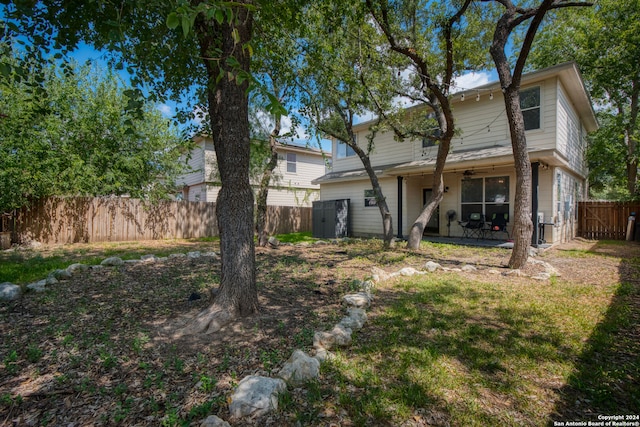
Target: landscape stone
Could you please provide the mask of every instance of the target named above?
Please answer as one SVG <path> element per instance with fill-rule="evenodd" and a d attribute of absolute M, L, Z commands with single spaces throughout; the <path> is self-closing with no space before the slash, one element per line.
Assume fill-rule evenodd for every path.
<path fill-rule="evenodd" d="M 364 309 L 353 307 L 348 308 L 348 314 L 338 323 L 343 326 L 352 330 L 358 330 L 362 328 L 366 322 L 367 318 L 366 313 Z"/>
<path fill-rule="evenodd" d="M 101 262 L 102 267 L 103 266 L 120 266 L 124 264 L 124 262 L 121 258 L 117 257 L 109 257 L 105 259 Z"/>
<path fill-rule="evenodd" d="M 199 251 L 191 251 L 186 254 L 187 257 L 191 259 L 196 259 L 201 257 L 201 252 Z"/>
<path fill-rule="evenodd" d="M 375 282 L 372 280 L 367 280 L 363 282 L 362 282 L 360 286 L 361 291 L 366 292 L 364 293 L 369 293 L 373 291 L 375 287 Z"/>
<path fill-rule="evenodd" d="M 314 333 L 313 344 L 314 349 L 329 349 L 333 347 L 335 343 L 335 338 L 330 332 L 322 331 L 317 331 Z"/>
<path fill-rule="evenodd" d="M 359 293 L 348 294 L 343 297 L 343 302 L 350 306 L 359 307 L 368 307 L 370 304 L 372 299 L 371 295 L 365 292 L 357 292 Z"/>
<path fill-rule="evenodd" d="M 44 292 L 46 289 L 46 278 L 45 280 L 41 280 L 37 282 L 31 283 L 26 286 L 29 289 L 36 292 Z"/>
<path fill-rule="evenodd" d="M 279 372 L 278 376 L 290 384 L 294 385 L 294 386 L 303 384 L 310 379 L 318 377 L 320 364 L 319 360 L 309 356 L 304 352 L 300 350 L 295 350 L 292 355 Z"/>
<path fill-rule="evenodd" d="M 390 274 L 386 272 L 386 271 L 382 269 L 377 267 L 373 267 L 371 271 L 373 276 L 373 280 L 376 281 L 385 281 L 390 279 Z"/>
<path fill-rule="evenodd" d="M 505 276 L 510 276 L 523 277 L 527 275 L 519 269 L 512 269 L 510 270 L 506 270 L 508 271 L 501 273 Z"/>
<path fill-rule="evenodd" d="M 123 263 L 128 264 L 138 264 L 142 262 L 142 260 L 138 259 L 131 259 L 127 260 L 124 260 Z"/>
<path fill-rule="evenodd" d="M 334 337 L 334 341 L 335 345 L 340 346 L 347 346 L 351 345 L 352 341 L 352 329 L 339 324 L 336 324 L 330 332 Z"/>
<path fill-rule="evenodd" d="M 473 272 L 477 271 L 477 268 L 475 266 L 466 264 L 460 269 L 465 272 Z"/>
<path fill-rule="evenodd" d="M 47 286 L 52 285 L 59 283 L 58 279 L 50 275 L 45 279 L 45 283 Z"/>
<path fill-rule="evenodd" d="M 229 409 L 232 417 L 236 418 L 240 418 L 248 416 L 253 416 L 257 417 L 265 414 L 278 408 L 278 395 L 286 390 L 287 387 L 285 381 L 279 378 L 272 378 L 260 376 L 248 376 L 241 380 L 230 399 Z"/>
<path fill-rule="evenodd" d="M 561 275 L 559 271 L 553 266 L 550 264 L 546 262 L 544 263 L 545 271 L 545 272 L 549 274 L 551 276 L 555 276 L 560 277 Z"/>
<path fill-rule="evenodd" d="M 213 251 L 209 251 L 202 254 L 203 257 L 208 257 L 216 259 L 218 258 L 217 254 Z"/>
<path fill-rule="evenodd" d="M 86 264 L 79 263 L 75 263 L 70 265 L 69 265 L 66 270 L 69 274 L 73 275 L 77 272 L 83 272 L 88 270 L 89 268 L 90 267 Z"/>
<path fill-rule="evenodd" d="M 492 274 L 498 275 L 501 274 L 498 270 L 494 269 L 491 269 L 487 270 L 487 273 Z"/>
<path fill-rule="evenodd" d="M 157 262 L 158 258 L 154 255 L 152 254 L 148 254 L 150 255 L 144 255 L 140 258 L 141 262 L 146 263 L 153 263 Z"/>
<path fill-rule="evenodd" d="M 72 277 L 72 273 L 67 269 L 61 270 L 63 269 L 58 269 L 50 273 L 49 277 L 53 277 L 57 279 L 58 280 L 66 280 L 71 278 Z"/>
<path fill-rule="evenodd" d="M 335 356 L 334 355 L 324 348 L 317 348 L 316 350 L 315 348 L 315 353 L 314 358 L 318 360 L 321 363 L 327 360 L 331 360 L 331 358 Z"/>
<path fill-rule="evenodd" d="M 419 271 L 412 267 L 405 267 L 398 271 L 398 273 L 399 275 L 409 277 L 420 273 Z"/>
<path fill-rule="evenodd" d="M 0 284 L 0 300 L 8 301 L 15 300 L 19 298 L 22 292 L 21 287 L 17 285 L 13 284 L 9 282 L 5 282 Z"/>
<path fill-rule="evenodd" d="M 442 266 L 440 264 L 433 261 L 429 261 L 425 264 L 424 269 L 430 272 L 434 272 L 439 269 L 442 269 Z"/>
<path fill-rule="evenodd" d="M 186 256 L 186 254 L 182 253 L 173 253 L 168 256 L 168 258 L 172 259 L 177 258 L 185 258 Z"/>
<path fill-rule="evenodd" d="M 276 237 L 272 236 L 268 239 L 269 246 L 270 245 L 273 247 L 278 247 L 280 244 L 279 240 Z"/>
<path fill-rule="evenodd" d="M 546 272 L 543 272 L 532 276 L 532 279 L 539 280 L 543 281 L 548 280 L 552 277 L 551 276 L 550 274 Z"/>
<path fill-rule="evenodd" d="M 200 427 L 230 427 L 230 424 L 227 422 L 214 415 L 211 415 L 201 422 Z"/>

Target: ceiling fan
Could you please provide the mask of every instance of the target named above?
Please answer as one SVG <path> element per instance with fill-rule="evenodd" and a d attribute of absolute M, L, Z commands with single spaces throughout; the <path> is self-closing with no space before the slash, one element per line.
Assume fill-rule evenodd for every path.
<path fill-rule="evenodd" d="M 478 173 L 486 173 L 484 172 L 479 172 L 472 169 L 467 169 L 462 173 L 463 177 L 463 179 L 471 179 L 472 176 Z"/>

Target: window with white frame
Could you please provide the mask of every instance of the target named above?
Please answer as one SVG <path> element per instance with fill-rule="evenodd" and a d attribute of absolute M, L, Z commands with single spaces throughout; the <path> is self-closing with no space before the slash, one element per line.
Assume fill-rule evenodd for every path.
<path fill-rule="evenodd" d="M 375 193 L 373 189 L 366 189 L 368 190 L 364 190 L 364 206 L 367 207 L 376 207 L 377 205 L 377 201 L 375 197 Z"/>
<path fill-rule="evenodd" d="M 346 143 L 341 141 L 337 141 L 337 147 L 336 145 L 337 153 L 337 158 L 345 158 L 355 156 L 356 154 L 352 147 L 347 144 Z"/>
<path fill-rule="evenodd" d="M 431 112 L 426 115 L 427 119 L 435 121 L 434 122 L 430 137 L 423 137 L 422 142 L 422 149 L 432 147 L 437 145 L 437 139 L 433 138 L 439 138 L 442 134 L 434 112 Z"/>
<path fill-rule="evenodd" d="M 540 95 L 540 86 L 530 88 L 526 89 L 520 91 L 520 105 L 524 119 L 525 130 L 541 129 L 541 118 Z"/>
<path fill-rule="evenodd" d="M 493 214 L 509 214 L 509 176 L 496 176 L 498 177 L 474 178 L 466 178 L 462 180 L 461 186 L 462 190 L 461 199 L 461 218 L 464 220 L 468 219 L 471 213 L 477 213 L 484 214 L 487 221 L 492 219 Z"/>
<path fill-rule="evenodd" d="M 287 172 L 292 173 L 296 173 L 296 153 L 287 153 Z"/>

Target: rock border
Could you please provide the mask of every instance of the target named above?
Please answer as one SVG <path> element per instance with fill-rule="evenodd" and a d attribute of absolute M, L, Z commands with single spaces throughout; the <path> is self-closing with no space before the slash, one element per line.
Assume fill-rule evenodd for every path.
<path fill-rule="evenodd" d="M 142 255 L 140 259 L 134 259 L 124 260 L 119 257 L 108 257 L 102 260 L 99 264 L 93 265 L 81 263 L 75 263 L 70 265 L 65 269 L 58 269 L 53 271 L 44 279 L 21 286 L 8 282 L 0 283 L 0 301 L 9 301 L 16 300 L 23 296 L 25 290 L 36 292 L 40 293 L 46 291 L 49 286 L 69 279 L 74 275 L 89 270 L 97 270 L 109 267 L 118 267 L 127 264 L 136 264 L 140 263 L 149 264 L 166 261 L 167 259 L 178 258 L 184 258 L 195 259 L 203 257 L 208 257 L 215 260 L 219 257 L 214 251 L 206 252 L 194 251 L 186 253 L 175 253 L 171 254 L 166 257 L 158 257 L 152 254 Z"/>
<path fill-rule="evenodd" d="M 274 377 L 250 375 L 242 379 L 228 399 L 230 419 L 255 418 L 276 410 L 278 406 L 278 396 L 290 387 L 298 387 L 319 376 L 320 364 L 334 357 L 330 350 L 336 347 L 347 347 L 351 345 L 353 333 L 363 328 L 367 320 L 366 309 L 370 307 L 374 299 L 373 294 L 377 284 L 398 277 L 410 277 L 416 275 L 424 275 L 438 271 L 449 272 L 477 272 L 478 268 L 468 263 L 460 267 L 445 267 L 435 261 L 429 260 L 423 266 L 422 271 L 411 267 L 405 267 L 393 273 L 389 273 L 379 267 L 373 267 L 369 280 L 355 280 L 354 283 L 359 291 L 343 295 L 342 300 L 346 307 L 346 314 L 330 331 L 315 331 L 313 339 L 313 357 L 297 348 Z M 139 259 L 123 260 L 119 257 L 107 257 L 97 265 L 78 263 L 71 264 L 67 268 L 53 271 L 45 279 L 25 285 L 26 289 L 36 292 L 46 292 L 47 287 L 68 279 L 80 272 L 137 263 L 152 264 L 175 258 L 197 259 L 202 257 L 219 258 L 215 252 L 192 251 L 185 253 L 174 253 L 162 258 L 152 254 L 144 255 Z M 507 276 L 528 277 L 537 280 L 545 281 L 561 275 L 554 267 L 545 261 L 535 259 L 532 253 L 527 262 L 543 266 L 546 271 L 529 277 L 519 269 L 501 272 L 495 269 L 488 270 L 489 273 Z M 298 244 L 282 243 L 273 237 L 269 239 L 269 246 L 274 249 L 280 246 L 298 246 L 325 245 L 355 242 L 362 240 L 349 238 L 327 240 L 319 240 L 313 243 L 304 242 Z M 8 282 L 0 283 L 0 301 L 9 301 L 19 299 L 22 295 L 22 287 Z M 200 427 L 230 427 L 229 423 L 213 414 L 200 422 Z"/>

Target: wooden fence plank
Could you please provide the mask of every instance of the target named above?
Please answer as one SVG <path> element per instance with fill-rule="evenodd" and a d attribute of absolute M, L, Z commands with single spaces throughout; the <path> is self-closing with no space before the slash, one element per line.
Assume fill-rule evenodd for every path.
<path fill-rule="evenodd" d="M 626 240 L 628 218 L 632 212 L 640 213 L 640 203 L 636 202 L 585 201 L 578 203 L 579 215 L 580 219 L 579 223 L 578 236 L 589 239 L 596 240 L 608 239 L 613 240 Z"/>
<path fill-rule="evenodd" d="M 164 201 L 154 205 L 147 204 L 142 200 L 123 198 L 51 198 L 35 202 L 29 207 L 16 211 L 11 228 L 13 241 L 18 243 L 33 240 L 46 244 L 88 242 L 151 240 L 160 239 L 211 237 L 219 235 L 215 210 L 215 203 L 178 201 Z M 279 234 L 312 230 L 311 208 L 268 206 L 267 227 L 270 234 Z"/>

